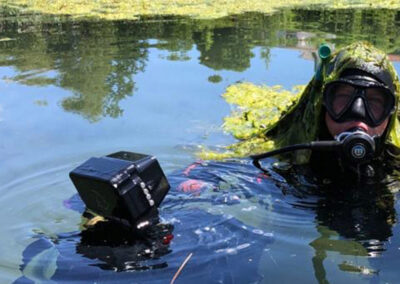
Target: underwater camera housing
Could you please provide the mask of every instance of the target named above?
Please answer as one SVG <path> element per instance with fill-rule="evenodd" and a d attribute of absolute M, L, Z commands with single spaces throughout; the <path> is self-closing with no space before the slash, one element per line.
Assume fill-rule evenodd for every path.
<path fill-rule="evenodd" d="M 91 158 L 70 172 L 70 177 L 86 207 L 95 213 L 107 218 L 120 221 L 131 226 L 135 229 L 139 229 L 147 222 L 141 222 L 149 215 L 153 212 L 157 212 L 157 208 L 164 198 L 169 190 L 170 186 L 158 162 L 154 156 L 136 153 L 122 151 L 98 158 L 95 157 Z"/>

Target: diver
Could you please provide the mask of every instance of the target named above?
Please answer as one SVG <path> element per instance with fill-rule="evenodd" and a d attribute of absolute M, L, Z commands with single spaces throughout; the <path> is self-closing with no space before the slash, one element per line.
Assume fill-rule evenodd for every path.
<path fill-rule="evenodd" d="M 312 260 L 315 277 L 319 283 L 328 283 L 327 269 L 323 264 L 333 251 L 342 255 L 363 256 L 368 259 L 384 252 L 385 243 L 392 234 L 392 227 L 396 221 L 396 213 L 394 207 L 395 193 L 399 190 L 398 166 L 400 145 L 400 136 L 398 116 L 399 80 L 395 70 L 385 53 L 366 43 L 358 42 L 339 50 L 331 55 L 320 50 L 321 61 L 318 65 L 316 75 L 306 87 L 297 102 L 283 114 L 278 122 L 264 132 L 265 139 L 274 141 L 278 149 L 263 154 L 253 155 L 254 164 L 266 172 L 272 171 L 263 167 L 260 160 L 275 154 L 282 154 L 279 160 L 287 159 L 291 166 L 278 171 L 288 183 L 299 189 L 312 185 L 314 190 L 305 191 L 321 198 L 315 207 L 317 230 L 320 236 L 309 244 L 315 250 Z M 337 264 L 340 271 L 359 271 L 360 268 L 351 263 L 344 262 Z M 378 273 L 374 266 L 366 261 L 367 273 L 372 277 Z"/>
<path fill-rule="evenodd" d="M 395 70 L 385 53 L 366 43 L 358 42 L 333 53 L 322 55 L 316 74 L 303 92 L 297 104 L 286 111 L 278 122 L 265 132 L 266 140 L 271 140 L 284 149 L 279 149 L 268 153 L 251 156 L 255 161 L 255 165 L 259 167 L 259 160 L 272 155 L 290 151 L 290 162 L 294 164 L 308 164 L 314 173 L 326 181 L 347 178 L 359 181 L 365 181 L 370 179 L 381 180 L 393 172 L 399 152 L 400 142 L 399 122 L 397 117 L 399 89 L 399 81 Z M 291 151 L 298 149 L 311 149 L 311 151 Z"/>

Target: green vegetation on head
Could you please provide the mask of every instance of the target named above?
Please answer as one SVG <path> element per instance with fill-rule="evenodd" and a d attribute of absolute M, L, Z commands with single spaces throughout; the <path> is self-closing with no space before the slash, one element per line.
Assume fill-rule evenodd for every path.
<path fill-rule="evenodd" d="M 229 87 L 223 97 L 229 102 L 238 106 L 225 120 L 224 130 L 231 134 L 240 141 L 227 147 L 227 151 L 223 153 L 204 151 L 199 155 L 203 158 L 212 159 L 220 159 L 232 157 L 242 157 L 267 151 L 277 148 L 290 145 L 319 140 L 322 128 L 326 128 L 324 116 L 325 110 L 323 106 L 322 93 L 324 85 L 338 78 L 345 69 L 358 69 L 374 75 L 384 71 L 391 77 L 396 98 L 396 112 L 391 118 L 384 139 L 385 143 L 400 149 L 400 128 L 397 116 L 399 91 L 399 80 L 394 68 L 385 53 L 364 42 L 357 42 L 335 52 L 323 64 L 321 80 L 316 80 L 315 75 L 305 87 L 298 87 L 291 92 L 284 90 L 279 87 L 260 87 L 247 83 L 241 83 Z M 292 153 L 292 163 L 306 163 L 309 159 L 309 151 L 298 151 Z"/>
<path fill-rule="evenodd" d="M 387 82 L 381 81 L 387 85 L 393 83 L 393 85 L 389 86 L 393 91 L 395 95 L 395 113 L 391 117 L 389 122 L 388 131 L 386 131 L 384 139 L 385 143 L 400 148 L 400 134 L 398 116 L 398 107 L 400 87 L 399 79 L 394 67 L 384 52 L 367 43 L 361 42 L 357 42 L 338 51 L 325 68 L 324 85 L 337 79 L 341 73 L 347 69 L 357 69 L 366 72 L 379 79 L 385 77 Z"/>

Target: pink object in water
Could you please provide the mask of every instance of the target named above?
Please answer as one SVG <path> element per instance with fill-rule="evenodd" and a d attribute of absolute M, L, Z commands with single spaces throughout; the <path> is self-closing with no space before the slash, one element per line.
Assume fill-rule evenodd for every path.
<path fill-rule="evenodd" d="M 207 183 L 204 182 L 199 180 L 191 179 L 189 179 L 183 182 L 178 186 L 178 190 L 182 191 L 186 193 L 199 193 L 206 187 Z"/>
<path fill-rule="evenodd" d="M 198 166 L 201 165 L 202 165 L 202 161 L 200 161 L 202 160 L 198 161 L 188 166 L 183 172 L 184 175 L 187 176 L 191 173 L 189 172 Z"/>
<path fill-rule="evenodd" d="M 261 173 L 257 175 L 256 180 L 258 184 L 262 184 L 261 183 L 263 179 L 267 179 L 271 177 L 265 173 Z"/>

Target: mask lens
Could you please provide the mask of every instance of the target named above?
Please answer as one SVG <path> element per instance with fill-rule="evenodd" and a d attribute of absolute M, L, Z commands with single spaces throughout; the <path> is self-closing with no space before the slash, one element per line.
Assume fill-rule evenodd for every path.
<path fill-rule="evenodd" d="M 325 93 L 325 101 L 326 107 L 330 110 L 333 115 L 337 117 L 341 115 L 348 107 L 352 100 L 353 95 L 355 91 L 354 87 L 348 84 L 340 83 L 334 83 L 326 87 Z"/>
<path fill-rule="evenodd" d="M 370 114 L 375 121 L 379 121 L 385 118 L 390 112 L 394 105 L 394 101 L 393 97 L 386 89 L 380 88 L 366 88 L 365 95 L 370 113 Z"/>

